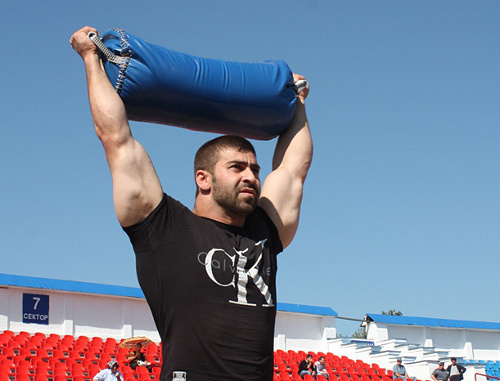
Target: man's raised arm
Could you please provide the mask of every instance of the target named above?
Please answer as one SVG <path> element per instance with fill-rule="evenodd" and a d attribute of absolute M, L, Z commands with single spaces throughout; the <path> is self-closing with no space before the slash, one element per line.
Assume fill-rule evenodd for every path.
<path fill-rule="evenodd" d="M 279 137 L 273 159 L 273 171 L 269 174 L 264 183 L 259 204 L 266 211 L 277 227 L 283 247 L 287 247 L 292 241 L 298 227 L 304 182 L 312 161 L 313 151 L 313 145 L 305 110 L 305 100 L 309 91 L 309 86 L 299 94 L 297 101 L 295 115 L 289 128 Z M 304 77 L 294 74 L 294 81 L 304 79 Z"/>
<path fill-rule="evenodd" d="M 99 52 L 95 45 L 87 36 L 89 32 L 98 33 L 96 29 L 87 26 L 74 33 L 70 40 L 72 47 L 83 59 L 86 70 L 88 90 L 91 111 L 96 133 L 103 145 L 112 177 L 114 206 L 119 223 L 123 226 L 129 226 L 142 220 L 158 205 L 163 196 L 162 188 L 152 163 L 146 151 L 132 136 L 124 104 L 110 82 L 105 72 Z"/>

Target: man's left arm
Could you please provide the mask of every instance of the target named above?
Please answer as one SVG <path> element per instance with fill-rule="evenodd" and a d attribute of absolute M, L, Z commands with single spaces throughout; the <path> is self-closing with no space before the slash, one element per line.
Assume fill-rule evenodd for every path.
<path fill-rule="evenodd" d="M 275 150 L 273 160 L 273 171 L 269 174 L 264 183 L 259 204 L 267 213 L 277 227 L 282 244 L 284 248 L 290 244 L 294 237 L 298 227 L 303 190 L 303 186 L 312 161 L 313 151 L 313 146 L 305 109 L 305 100 L 309 91 L 309 86 L 298 95 L 295 114 L 290 126 L 279 138 Z M 304 79 L 304 77 L 294 74 L 294 81 Z"/>

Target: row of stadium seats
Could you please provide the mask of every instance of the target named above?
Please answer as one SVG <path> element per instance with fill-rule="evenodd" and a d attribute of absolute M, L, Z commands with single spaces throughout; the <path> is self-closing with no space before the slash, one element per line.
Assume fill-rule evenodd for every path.
<path fill-rule="evenodd" d="M 115 360 L 119 362 L 124 381 L 144 381 L 159 380 L 161 364 L 161 344 L 153 343 L 144 348 L 147 360 L 153 364 L 151 373 L 145 367 L 139 367 L 133 370 L 128 366 L 127 356 L 130 350 L 119 346 L 120 342 L 112 338 L 105 339 L 98 337 L 89 338 L 85 336 L 74 337 L 70 335 L 60 336 L 56 334 L 46 335 L 42 333 L 31 334 L 27 332 L 16 333 L 7 330 L 0 333 L 0 381 L 90 381 L 100 370 L 105 368 L 109 360 Z M 310 353 L 316 362 L 323 355 L 326 360 L 326 367 L 330 375 L 330 381 L 392 381 L 392 371 L 382 368 L 375 363 L 370 365 L 359 360 L 354 361 L 345 356 L 338 356 L 331 353 L 277 350 L 274 354 L 274 381 L 298 381 L 302 380 L 298 374 L 298 364 Z M 317 380 L 324 381 L 323 377 L 318 377 Z"/>
<path fill-rule="evenodd" d="M 289 351 L 277 350 L 274 357 L 275 367 L 275 381 L 298 381 L 302 379 L 298 375 L 298 364 L 309 354 L 311 354 L 315 363 L 321 356 L 325 356 L 325 364 L 331 381 L 392 381 L 392 371 L 381 368 L 378 364 L 368 364 L 360 360 L 355 361 L 345 356 L 338 356 L 331 353 L 295 351 Z M 324 378 L 318 376 L 316 380 L 321 380 Z"/>
<path fill-rule="evenodd" d="M 127 356 L 130 350 L 119 346 L 121 341 L 117 342 L 114 338 L 103 339 L 99 337 L 89 338 L 85 336 L 74 337 L 70 335 L 60 336 L 56 334 L 46 335 L 42 333 L 31 334 L 27 332 L 21 332 L 17 333 L 7 330 L 0 333 L 0 381 L 90 381 L 100 370 L 105 368 L 110 360 L 115 360 L 119 362 L 124 381 L 145 381 L 158 380 L 161 366 L 161 344 L 152 343 L 145 348 L 146 359 L 153 364 L 152 373 L 142 366 L 133 371 L 128 365 Z"/>

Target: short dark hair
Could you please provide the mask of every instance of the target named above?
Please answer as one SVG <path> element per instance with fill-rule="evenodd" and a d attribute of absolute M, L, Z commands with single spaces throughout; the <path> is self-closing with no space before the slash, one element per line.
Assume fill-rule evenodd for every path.
<path fill-rule="evenodd" d="M 194 165 L 194 171 L 200 170 L 205 170 L 212 174 L 219 157 L 219 152 L 224 149 L 231 148 L 238 150 L 240 152 L 250 152 L 256 155 L 253 145 L 246 139 L 238 136 L 230 135 L 224 135 L 211 140 L 207 142 L 199 148 L 195 156 Z"/>
<path fill-rule="evenodd" d="M 456 361 L 458 360 L 454 357 L 451 357 L 450 360 L 452 361 Z"/>
<path fill-rule="evenodd" d="M 313 356 L 311 354 L 307 354 L 306 358 L 312 358 Z"/>

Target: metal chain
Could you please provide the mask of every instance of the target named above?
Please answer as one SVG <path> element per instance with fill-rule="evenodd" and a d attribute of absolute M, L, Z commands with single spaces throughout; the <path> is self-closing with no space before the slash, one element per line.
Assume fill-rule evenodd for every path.
<path fill-rule="evenodd" d="M 89 32 L 88 37 L 99 49 L 103 53 L 107 60 L 116 64 L 121 64 L 126 63 L 128 58 L 124 57 L 118 56 L 111 52 L 104 44 L 98 35 L 94 32 Z"/>

